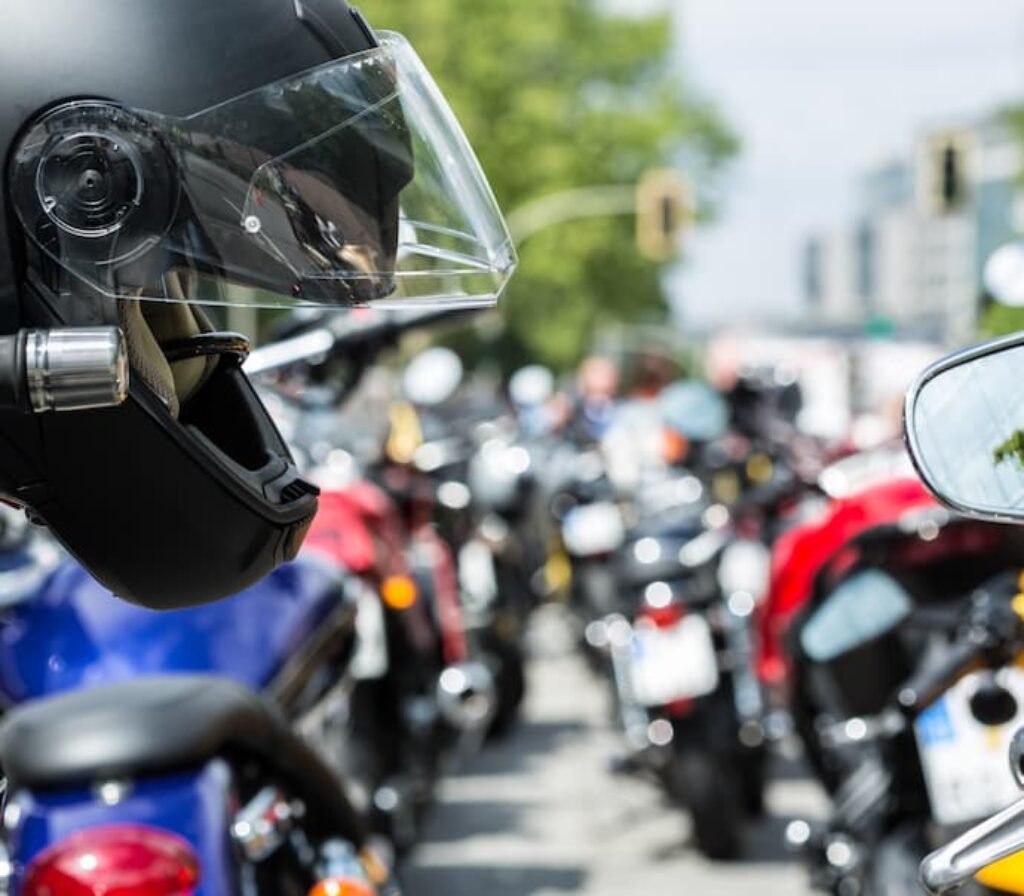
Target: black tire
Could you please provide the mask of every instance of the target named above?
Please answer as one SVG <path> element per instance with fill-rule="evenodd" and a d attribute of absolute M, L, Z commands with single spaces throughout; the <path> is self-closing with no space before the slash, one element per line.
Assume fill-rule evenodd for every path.
<path fill-rule="evenodd" d="M 761 747 L 756 749 L 742 751 L 738 758 L 738 771 L 742 795 L 743 807 L 750 818 L 757 819 L 763 817 L 765 810 L 765 795 L 767 758 L 765 749 Z"/>
<path fill-rule="evenodd" d="M 519 644 L 504 642 L 495 637 L 487 647 L 488 660 L 494 674 L 497 691 L 497 705 L 495 714 L 487 733 L 489 739 L 498 738 L 508 734 L 517 722 L 526 691 L 525 657 Z"/>
<path fill-rule="evenodd" d="M 695 842 L 699 851 L 710 859 L 731 860 L 739 856 L 741 848 L 741 831 L 744 815 L 742 787 L 734 769 L 713 754 L 691 750 L 675 753 L 667 771 L 669 792 L 687 807 L 692 817 Z"/>

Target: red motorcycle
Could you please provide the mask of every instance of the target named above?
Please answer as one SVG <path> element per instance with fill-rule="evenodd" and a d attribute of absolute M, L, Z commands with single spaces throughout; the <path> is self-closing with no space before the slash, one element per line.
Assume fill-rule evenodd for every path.
<path fill-rule="evenodd" d="M 832 485 L 834 495 L 822 514 L 781 534 L 773 546 L 769 587 L 766 599 L 759 610 L 757 672 L 766 689 L 785 698 L 789 676 L 789 665 L 783 640 L 792 620 L 810 598 L 816 577 L 842 546 L 872 528 L 897 523 L 904 515 L 939 506 L 901 456 L 877 456 L 851 456 L 825 470 L 819 480 L 827 492 Z"/>

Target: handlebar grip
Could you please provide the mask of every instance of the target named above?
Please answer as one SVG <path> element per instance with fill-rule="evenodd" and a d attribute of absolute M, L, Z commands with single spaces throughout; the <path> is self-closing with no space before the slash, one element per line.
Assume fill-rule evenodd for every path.
<path fill-rule="evenodd" d="M 985 655 L 985 644 L 966 638 L 954 644 L 936 665 L 921 671 L 913 676 L 899 688 L 897 700 L 900 711 L 911 718 L 917 716 L 931 705 L 963 675 Z"/>

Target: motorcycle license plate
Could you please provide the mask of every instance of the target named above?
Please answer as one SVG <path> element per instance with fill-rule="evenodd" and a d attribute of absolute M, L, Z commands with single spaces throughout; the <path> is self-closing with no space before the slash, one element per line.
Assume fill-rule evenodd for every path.
<path fill-rule="evenodd" d="M 635 630 L 631 644 L 630 681 L 632 696 L 637 703 L 646 707 L 660 706 L 682 699 L 692 699 L 711 693 L 718 687 L 719 675 L 712 637 L 708 622 L 700 615 L 691 615 L 669 628 L 639 627 Z"/>
<path fill-rule="evenodd" d="M 915 722 L 915 732 L 934 819 L 941 824 L 952 825 L 975 821 L 990 816 L 1020 798 L 1020 792 L 1013 780 L 1006 758 L 1012 736 L 1024 721 L 1024 670 L 1013 666 L 997 672 L 997 681 L 1016 698 L 1018 705 L 1017 717 L 1005 725 L 994 727 L 984 726 L 975 719 L 970 710 L 969 701 L 982 679 L 981 672 L 965 676 Z"/>

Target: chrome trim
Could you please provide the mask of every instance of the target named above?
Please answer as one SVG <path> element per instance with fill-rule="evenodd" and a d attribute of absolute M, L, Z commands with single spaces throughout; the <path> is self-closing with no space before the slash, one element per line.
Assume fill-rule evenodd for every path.
<path fill-rule="evenodd" d="M 444 719 L 458 731 L 474 731 L 486 728 L 496 712 L 498 700 L 497 686 L 492 671 L 481 661 L 463 661 L 446 667 L 438 678 L 435 697 L 437 707 Z"/>
<path fill-rule="evenodd" d="M 891 709 L 874 716 L 855 717 L 819 726 L 816 733 L 822 746 L 828 749 L 837 749 L 876 741 L 896 736 L 907 729 L 907 721 L 900 712 Z"/>
<path fill-rule="evenodd" d="M 26 380 L 31 406 L 36 413 L 42 413 L 49 409 L 46 391 L 46 386 L 44 370 L 46 361 L 45 342 L 45 332 L 38 330 L 33 330 L 26 334 L 25 350 Z"/>
<path fill-rule="evenodd" d="M 284 844 L 296 818 L 301 817 L 302 809 L 292 805 L 278 788 L 267 785 L 239 810 L 231 824 L 231 835 L 250 862 L 259 863 L 268 858 Z"/>
<path fill-rule="evenodd" d="M 1024 841 L 1024 798 L 964 833 L 946 846 L 933 852 L 925 858 L 920 867 L 920 878 L 924 887 L 932 894 L 941 894 L 954 889 L 971 879 L 978 872 L 1000 860 L 1020 851 Z"/>
<path fill-rule="evenodd" d="M 1024 728 L 1019 728 L 1012 739 L 1009 754 L 1009 760 L 1011 773 L 1015 781 L 1020 788 L 1024 791 Z"/>
<path fill-rule="evenodd" d="M 1024 346 L 1024 333 L 1019 333 L 1003 337 L 965 348 L 951 354 L 928 366 L 917 378 L 908 390 L 904 404 L 904 434 L 909 454 L 915 470 L 931 493 L 948 507 L 962 515 L 981 520 L 1008 523 L 1024 521 L 1024 509 L 1018 512 L 1008 512 L 1004 509 L 965 505 L 944 494 L 938 486 L 920 456 L 920 444 L 913 423 L 920 395 L 925 386 L 938 375 L 972 361 L 1009 349 Z"/>
<path fill-rule="evenodd" d="M 123 403 L 128 394 L 129 368 L 126 343 L 123 333 L 117 327 L 94 327 L 27 331 L 25 342 L 25 374 L 30 403 L 35 413 L 54 411 L 74 411 L 117 406 Z"/>
<path fill-rule="evenodd" d="M 929 854 L 920 865 L 920 879 L 925 888 L 932 894 L 942 894 L 960 886 L 986 867 L 1024 849 L 1024 798 L 967 831 L 947 845 Z M 1024 729 L 1018 729 L 1012 740 L 1009 755 L 1010 770 L 1016 783 L 1024 790 Z"/>

